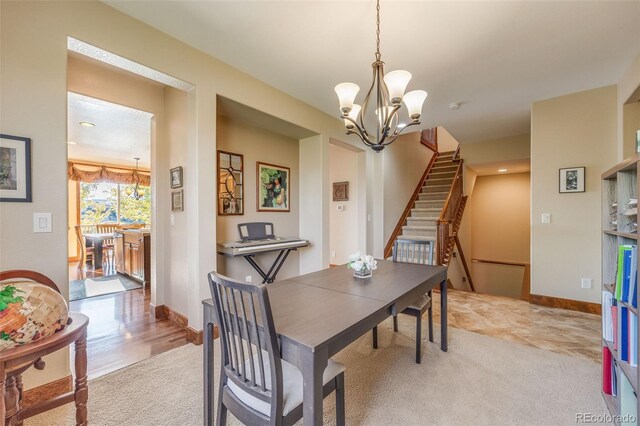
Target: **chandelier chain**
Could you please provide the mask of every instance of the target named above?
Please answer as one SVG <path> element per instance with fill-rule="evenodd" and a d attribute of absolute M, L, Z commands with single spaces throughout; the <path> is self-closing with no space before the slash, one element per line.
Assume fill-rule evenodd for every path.
<path fill-rule="evenodd" d="M 378 62 L 381 58 L 380 47 L 380 0 L 377 0 L 377 4 L 376 13 L 377 17 L 376 22 L 376 28 L 377 26 L 376 33 L 376 59 Z"/>

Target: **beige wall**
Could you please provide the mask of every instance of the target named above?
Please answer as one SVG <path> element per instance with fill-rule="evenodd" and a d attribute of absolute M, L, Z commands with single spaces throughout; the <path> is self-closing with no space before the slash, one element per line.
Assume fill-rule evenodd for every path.
<path fill-rule="evenodd" d="M 634 155 L 636 151 L 636 132 L 640 130 L 640 102 L 637 101 L 623 106 L 623 142 L 626 150 L 625 154 L 625 158 Z"/>
<path fill-rule="evenodd" d="M 187 295 L 189 291 L 187 264 L 188 266 L 187 251 L 188 242 L 185 237 L 187 226 L 187 219 L 184 211 L 170 213 L 169 227 L 162 229 L 157 229 L 157 233 L 164 231 L 167 243 L 166 250 L 166 258 L 172 260 L 162 265 L 156 263 L 156 267 L 165 267 L 164 273 L 167 278 L 166 285 L 158 289 L 164 292 L 164 304 L 178 312 L 186 315 L 188 311 Z M 186 145 L 188 120 L 187 113 L 187 93 L 170 87 L 164 87 L 164 126 L 162 130 L 166 136 L 168 150 L 167 155 L 169 169 L 179 166 L 183 167 L 183 190 L 190 184 L 185 178 L 184 168 L 188 167 L 187 160 Z M 169 174 L 165 173 L 159 177 L 163 181 L 163 187 L 159 190 L 168 195 L 171 191 L 167 186 Z"/>
<path fill-rule="evenodd" d="M 638 92 L 640 89 L 640 51 L 628 68 L 620 78 L 617 85 L 617 124 L 618 128 L 617 137 L 617 161 L 619 162 L 635 153 L 635 140 L 625 137 L 625 133 L 623 120 L 625 116 L 624 111 L 624 105 L 628 103 L 631 97 L 636 96 L 633 100 L 638 101 L 637 97 L 640 96 Z"/>
<path fill-rule="evenodd" d="M 299 141 L 286 136 L 219 117 L 217 125 L 217 133 L 218 149 L 243 155 L 244 167 L 244 195 L 245 205 L 244 216 L 217 216 L 217 242 L 231 241 L 239 238 L 237 224 L 248 222 L 272 222 L 277 236 L 299 236 L 306 239 L 306 235 L 299 235 Z M 257 212 L 256 187 L 256 161 L 290 167 L 289 186 L 289 194 L 290 212 Z M 218 271 L 237 280 L 244 281 L 246 276 L 252 275 L 252 282 L 261 282 L 261 277 L 242 257 L 231 258 L 218 255 Z M 299 275 L 299 251 L 293 251 L 278 274 L 279 280 Z M 266 271 L 277 257 L 277 251 L 259 256 L 257 261 Z"/>
<path fill-rule="evenodd" d="M 331 183 L 347 181 L 349 185 L 349 201 L 333 201 L 333 191 L 331 187 L 330 233 L 331 263 L 340 265 L 346 263 L 350 254 L 366 248 L 358 248 L 359 194 L 360 190 L 359 185 L 358 153 L 331 143 L 329 148 L 330 164 L 330 179 Z M 337 211 L 338 204 L 344 206 L 344 211 Z"/>
<path fill-rule="evenodd" d="M 300 231 L 309 230 L 317 243 L 303 264 L 307 271 L 329 264 L 329 224 L 328 169 L 328 145 L 331 137 L 343 137 L 344 129 L 341 121 L 279 91 L 223 63 L 97 1 L 73 2 L 23 2 L 0 2 L 1 73 L 0 78 L 0 132 L 32 138 L 33 203 L 0 203 L 1 269 L 34 269 L 47 275 L 60 285 L 63 294 L 68 294 L 68 207 L 66 106 L 67 100 L 67 36 L 72 37 L 185 81 L 195 86 L 187 95 L 188 126 L 185 151 L 185 231 L 186 249 L 187 315 L 193 327 L 200 329 L 202 311 L 200 302 L 209 295 L 206 273 L 216 269 L 216 232 L 215 205 L 216 96 L 223 96 L 320 134 L 305 147 L 305 160 L 315 168 L 298 200 L 313 209 L 300 225 Z M 167 272 L 172 264 L 164 231 L 170 226 L 168 170 L 169 166 L 169 149 L 162 133 L 162 107 L 153 120 L 152 135 L 157 142 L 150 155 L 158 170 L 152 174 L 153 220 L 155 246 L 160 248 L 152 257 L 152 282 L 159 286 L 170 285 Z M 26 388 L 65 376 L 69 371 L 67 354 L 49 359 L 46 371 L 25 378 Z M 52 212 L 53 233 L 35 234 L 31 230 L 33 212 Z M 382 220 L 369 222 L 368 234 L 376 235 L 383 226 Z M 156 305 L 165 303 L 163 292 L 156 292 Z M 367 154 L 367 171 L 373 167 L 374 156 Z M 150 111 L 135 105 L 129 105 L 135 108 Z M 374 196 L 367 192 L 367 201 Z M 119 91 L 114 96 L 127 94 Z"/>
<path fill-rule="evenodd" d="M 383 172 L 380 183 L 384 200 L 383 210 L 384 214 L 384 222 L 383 247 L 388 241 L 404 210 L 428 164 L 433 155 L 432 151 L 420 143 L 420 132 L 412 132 L 401 136 L 379 154 L 382 158 L 382 168 Z"/>
<path fill-rule="evenodd" d="M 531 138 L 532 226 L 531 242 L 532 246 L 531 259 L 532 270 L 531 293 L 598 303 L 600 299 L 601 277 L 600 233 L 601 229 L 601 173 L 616 162 L 617 108 L 617 97 L 616 86 L 609 86 L 533 103 L 532 108 Z M 558 194 L 558 170 L 565 167 L 586 166 L 586 193 Z M 581 289 L 582 277 L 593 279 L 592 289 Z M 541 224 L 541 213 L 551 213 L 551 224 Z"/>
<path fill-rule="evenodd" d="M 472 165 L 488 163 L 504 162 L 522 159 L 530 158 L 531 139 L 529 134 L 519 135 L 464 144 L 461 145 L 461 155 L 466 165 Z"/>
<path fill-rule="evenodd" d="M 474 190 L 468 204 L 466 213 L 470 219 L 471 251 L 467 258 L 499 261 L 528 263 L 530 255 L 530 173 L 515 173 L 509 174 L 477 177 Z M 523 271 L 523 267 L 501 266 L 478 263 L 471 263 L 470 267 L 476 290 L 481 293 L 487 293 L 520 298 Z"/>

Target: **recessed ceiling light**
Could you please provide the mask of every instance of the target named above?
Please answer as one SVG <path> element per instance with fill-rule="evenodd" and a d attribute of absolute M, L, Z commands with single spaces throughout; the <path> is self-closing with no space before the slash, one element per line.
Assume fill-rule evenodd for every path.
<path fill-rule="evenodd" d="M 504 169 L 499 169 L 498 172 L 503 173 L 508 171 L 508 169 L 506 169 L 502 168 Z"/>
<path fill-rule="evenodd" d="M 95 124 L 90 122 L 82 121 L 78 123 L 81 125 L 87 127 L 95 127 Z"/>
<path fill-rule="evenodd" d="M 68 141 L 67 143 L 70 145 L 76 145 L 77 143 L 73 141 Z"/>

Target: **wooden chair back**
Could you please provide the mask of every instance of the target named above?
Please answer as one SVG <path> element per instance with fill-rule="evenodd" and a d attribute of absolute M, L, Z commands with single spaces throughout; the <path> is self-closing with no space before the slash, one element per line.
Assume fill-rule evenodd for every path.
<path fill-rule="evenodd" d="M 85 240 L 83 236 L 83 229 L 82 229 L 84 225 L 76 225 L 74 226 L 77 239 L 78 246 L 80 247 L 80 253 L 79 266 L 78 264 L 79 269 L 83 268 L 87 260 L 87 249 Z"/>
<path fill-rule="evenodd" d="M 266 286 L 245 284 L 220 275 L 212 271 L 209 275 L 210 289 L 214 300 L 216 323 L 218 327 L 222 353 L 221 360 L 221 396 L 230 402 L 224 404 L 234 415 L 246 424 L 263 422 L 268 419 L 239 400 L 225 385 L 229 379 L 242 390 L 260 400 L 271 404 L 271 419 L 276 419 L 282 416 L 283 402 L 283 389 L 282 363 Z M 265 381 L 265 362 L 269 364 L 270 384 Z"/>
<path fill-rule="evenodd" d="M 126 230 L 129 229 L 140 229 L 145 228 L 146 224 L 142 223 L 134 223 L 130 224 L 122 225 L 121 224 L 120 229 Z"/>
<path fill-rule="evenodd" d="M 92 225 L 82 224 L 80 226 L 83 234 L 97 233 L 97 228 L 95 224 Z"/>
<path fill-rule="evenodd" d="M 406 240 L 398 238 L 394 243 L 392 255 L 392 260 L 395 262 L 420 264 L 433 265 L 434 257 L 434 241 L 422 241 Z"/>

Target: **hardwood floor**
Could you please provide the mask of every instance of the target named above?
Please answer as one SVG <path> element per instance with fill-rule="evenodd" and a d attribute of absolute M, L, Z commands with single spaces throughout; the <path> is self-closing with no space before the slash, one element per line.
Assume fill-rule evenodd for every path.
<path fill-rule="evenodd" d="M 92 379 L 186 344 L 186 332 L 166 319 L 156 319 L 150 305 L 150 289 L 139 289 L 69 302 L 70 311 L 82 313 L 90 317 L 88 329 L 88 376 Z M 70 265 L 74 273 L 78 272 L 75 265 Z M 76 276 L 70 271 L 70 280 Z M 103 276 L 91 272 L 90 276 Z"/>

